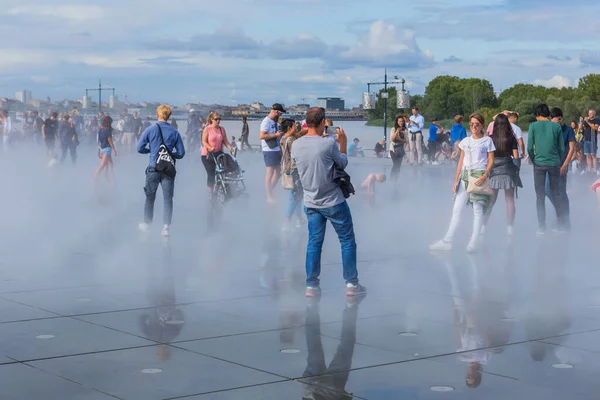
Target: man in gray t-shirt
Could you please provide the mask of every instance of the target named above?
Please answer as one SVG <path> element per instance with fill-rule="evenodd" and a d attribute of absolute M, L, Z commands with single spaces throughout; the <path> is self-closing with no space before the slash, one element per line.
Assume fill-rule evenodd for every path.
<path fill-rule="evenodd" d="M 325 112 L 323 108 L 313 107 L 306 113 L 306 122 L 308 126 L 308 133 L 303 137 L 298 139 L 293 143 L 291 154 L 297 168 L 304 191 L 304 204 L 308 222 L 309 236 L 306 260 L 307 282 L 306 297 L 315 297 L 320 295 L 319 278 L 321 267 L 321 251 L 325 236 L 326 224 L 328 219 L 335 229 L 341 244 L 342 251 L 343 275 L 346 282 L 346 292 L 347 296 L 365 295 L 366 290 L 358 281 L 356 254 L 356 245 L 351 212 L 341 189 L 333 180 L 333 168 L 345 169 L 347 162 L 346 152 L 347 138 L 341 128 L 338 137 L 340 148 L 336 141 L 322 136 L 325 129 Z"/>

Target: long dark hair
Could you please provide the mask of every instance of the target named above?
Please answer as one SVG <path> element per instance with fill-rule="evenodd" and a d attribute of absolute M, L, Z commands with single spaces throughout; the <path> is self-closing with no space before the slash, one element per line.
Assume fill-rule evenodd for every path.
<path fill-rule="evenodd" d="M 108 131 L 112 132 L 112 127 L 113 119 L 109 116 L 105 116 L 104 118 L 103 116 L 101 127 L 103 129 L 110 130 Z"/>
<path fill-rule="evenodd" d="M 405 128 L 404 123 L 404 115 L 402 114 L 400 114 L 396 116 L 394 124 L 394 129 L 397 130 L 402 127 L 403 129 Z M 398 125 L 398 121 L 399 119 L 403 119 L 403 124 L 402 126 Z"/>
<path fill-rule="evenodd" d="M 494 145 L 498 151 L 502 154 L 512 154 L 512 144 L 514 140 L 514 134 L 511 126 L 507 116 L 503 114 L 499 114 L 494 121 L 494 125 L 492 137 Z"/>

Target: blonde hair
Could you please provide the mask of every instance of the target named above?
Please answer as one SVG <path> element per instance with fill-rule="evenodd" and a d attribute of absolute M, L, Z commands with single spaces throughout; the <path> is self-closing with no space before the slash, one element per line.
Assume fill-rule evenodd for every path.
<path fill-rule="evenodd" d="M 220 115 L 219 113 L 215 111 L 211 111 L 208 115 L 207 118 L 207 122 L 210 124 L 212 124 L 215 118 Z"/>
<path fill-rule="evenodd" d="M 163 104 L 158 107 L 156 111 L 157 116 L 161 119 L 167 121 L 170 117 L 172 113 L 172 109 L 170 106 L 166 105 Z"/>
<path fill-rule="evenodd" d="M 476 119 L 483 127 L 485 124 L 485 119 L 483 115 L 480 113 L 476 112 L 472 114 L 471 114 L 469 118 L 469 123 L 472 119 Z"/>

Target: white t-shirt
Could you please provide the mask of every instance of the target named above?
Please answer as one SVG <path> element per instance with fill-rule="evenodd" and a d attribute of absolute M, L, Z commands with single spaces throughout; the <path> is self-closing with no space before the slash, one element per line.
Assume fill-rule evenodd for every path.
<path fill-rule="evenodd" d="M 515 124 L 511 123 L 511 126 L 514 134 L 517 140 L 525 138 L 523 132 L 520 127 Z M 523 156 L 520 143 L 519 144 L 518 149 L 518 153 L 520 158 Z"/>
<path fill-rule="evenodd" d="M 267 116 L 262 122 L 260 127 L 260 131 L 263 131 L 270 135 L 275 134 L 279 131 L 279 124 Z M 273 151 L 277 152 L 281 151 L 279 145 L 280 138 L 277 138 L 278 145 L 274 148 L 270 148 L 267 144 L 265 140 L 261 140 L 262 150 L 264 152 L 273 152 Z"/>
<path fill-rule="evenodd" d="M 488 153 L 496 150 L 491 137 L 485 136 L 479 139 L 475 139 L 471 136 L 464 139 L 460 142 L 459 146 L 465 153 L 463 161 L 463 168 L 464 168 L 470 171 L 475 170 L 486 170 L 488 162 Z"/>

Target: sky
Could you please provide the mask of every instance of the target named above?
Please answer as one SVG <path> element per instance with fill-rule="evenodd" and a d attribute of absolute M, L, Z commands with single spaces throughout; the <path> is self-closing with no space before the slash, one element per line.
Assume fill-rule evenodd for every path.
<path fill-rule="evenodd" d="M 103 84 L 114 87 L 121 101 L 157 101 L 175 104 L 196 103 L 234 105 L 259 101 L 266 103 L 314 103 L 317 97 L 343 97 L 348 107 L 358 105 L 368 82 L 383 80 L 385 67 L 390 77 L 405 78 L 411 94 L 422 94 L 428 82 L 439 74 L 490 79 L 497 93 L 517 83 L 531 83 L 549 86 L 576 86 L 580 77 L 600 71 L 600 21 L 600 2 L 585 0 L 418 0 L 409 1 L 375 0 L 178 0 L 170 3 L 163 0 L 17 0 L 0 0 L 0 96 L 11 97 L 20 89 L 32 90 L 34 98 L 79 99 L 102 78 Z"/>

